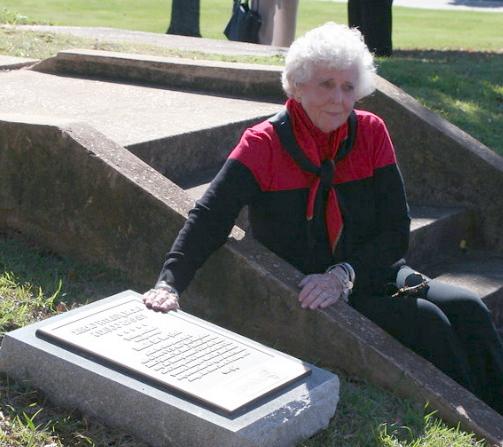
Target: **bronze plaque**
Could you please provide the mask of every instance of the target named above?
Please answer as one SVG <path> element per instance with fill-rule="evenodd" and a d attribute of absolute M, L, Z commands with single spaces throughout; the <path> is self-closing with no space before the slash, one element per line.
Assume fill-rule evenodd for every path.
<path fill-rule="evenodd" d="M 147 309 L 138 293 L 129 291 L 120 294 L 118 298 L 88 310 L 82 308 L 75 314 L 38 329 L 37 335 L 52 342 L 68 347 L 126 371 L 132 372 L 135 376 L 174 390 L 230 414 L 310 373 L 310 369 L 298 360 L 179 310 L 165 314 Z"/>

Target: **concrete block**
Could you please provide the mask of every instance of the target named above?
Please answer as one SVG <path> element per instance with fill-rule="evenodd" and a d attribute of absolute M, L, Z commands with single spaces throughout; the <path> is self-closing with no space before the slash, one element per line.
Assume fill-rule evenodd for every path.
<path fill-rule="evenodd" d="M 281 84 L 281 67 L 277 66 L 216 61 L 183 59 L 93 50 L 74 49 L 59 52 L 56 57 L 41 62 L 33 69 L 44 72 L 95 77 L 101 78 L 162 85 L 172 88 L 188 88 L 194 91 L 216 92 L 221 94 L 272 100 L 285 99 Z"/>
<path fill-rule="evenodd" d="M 257 447 L 292 446 L 326 427 L 335 412 L 339 397 L 339 381 L 336 375 L 311 365 L 312 374 L 259 401 L 250 408 L 231 417 L 227 417 L 174 394 L 150 385 L 128 375 L 76 354 L 39 338 L 34 333 L 41 326 L 57 322 L 70 315 L 79 315 L 97 306 L 120 298 L 132 292 L 119 294 L 6 334 L 0 352 L 0 369 L 20 382 L 27 381 L 42 391 L 55 403 L 67 408 L 76 408 L 108 425 L 119 428 L 136 436 L 153 446 L 165 447 L 174 446 Z"/>

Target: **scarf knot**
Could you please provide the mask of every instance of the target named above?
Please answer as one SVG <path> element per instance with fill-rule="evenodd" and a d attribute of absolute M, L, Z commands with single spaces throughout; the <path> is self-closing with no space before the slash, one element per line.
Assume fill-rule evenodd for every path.
<path fill-rule="evenodd" d="M 335 164 L 333 160 L 329 159 L 324 161 L 323 161 L 321 165 L 318 170 L 318 176 L 320 179 L 320 183 L 322 187 L 325 191 L 332 187 L 332 182 L 334 174 L 335 168 Z"/>

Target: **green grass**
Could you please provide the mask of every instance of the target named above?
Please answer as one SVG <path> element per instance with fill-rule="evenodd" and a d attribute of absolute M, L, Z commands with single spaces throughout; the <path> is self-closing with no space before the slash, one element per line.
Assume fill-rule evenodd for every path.
<path fill-rule="evenodd" d="M 0 54 L 39 59 L 44 59 L 54 56 L 57 52 L 65 49 L 76 48 L 91 49 L 153 55 L 171 57 L 180 57 L 194 59 L 217 60 L 231 62 L 242 62 L 264 64 L 274 64 L 279 65 L 283 64 L 283 56 L 248 56 L 211 54 L 195 51 L 182 51 L 165 47 L 161 47 L 139 43 L 138 44 L 123 42 L 110 42 L 93 39 L 88 39 L 65 34 L 44 32 L 27 31 L 13 28 L 5 29 L 0 28 Z"/>
<path fill-rule="evenodd" d="M 122 274 L 97 266 L 83 264 L 47 251 L 34 244 L 0 234 L 0 341 L 4 333 L 48 317 L 54 314 L 112 294 L 127 288 L 136 288 Z M 301 444 L 302 447 L 406 446 L 415 447 L 453 446 L 460 447 L 483 446 L 470 435 L 448 426 L 417 405 L 368 384 L 339 375 L 341 382 L 341 396 L 336 415 L 327 429 Z M 0 447 L 64 446 L 73 447 L 96 446 L 145 447 L 141 442 L 126 433 L 105 427 L 97 421 L 86 417 L 76 412 L 56 407 L 48 402 L 43 394 L 32 389 L 28 385 L 11 381 L 7 376 L 0 374 Z"/>
<path fill-rule="evenodd" d="M 425 106 L 434 111 L 471 135 L 503 156 L 503 54 L 476 52 L 444 51 L 430 51 L 399 51 L 392 58 L 379 60 L 379 74 L 394 84 L 399 86 Z"/>
<path fill-rule="evenodd" d="M 503 50 L 503 35 L 500 31 L 503 26 L 503 14 L 467 11 L 428 10 L 393 7 L 393 31 L 394 43 L 397 48 L 450 49 L 471 49 L 491 51 Z M 42 8 L 39 0 L 2 0 L 0 8 L 15 12 L 20 16 L 28 17 L 16 22 L 31 21 L 60 25 L 89 26 L 102 26 L 162 33 L 166 31 L 170 20 L 171 0 L 85 0 L 45 0 Z M 329 20 L 347 24 L 346 6 L 342 4 L 319 0 L 302 0 L 299 5 L 297 35 Z M 201 1 L 201 32 L 204 37 L 224 39 L 222 32 L 230 14 L 231 0 Z"/>

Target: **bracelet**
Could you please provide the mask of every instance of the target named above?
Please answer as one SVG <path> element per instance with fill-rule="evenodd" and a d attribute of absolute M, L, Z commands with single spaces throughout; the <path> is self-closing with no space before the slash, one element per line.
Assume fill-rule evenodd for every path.
<path fill-rule="evenodd" d="M 328 273 L 337 268 L 337 267 L 341 267 L 346 273 L 350 282 L 354 283 L 355 277 L 355 273 L 353 268 L 350 264 L 346 262 L 342 262 L 342 263 L 335 264 L 327 268 L 326 273 Z"/>
<path fill-rule="evenodd" d="M 166 289 L 168 292 L 174 294 L 179 300 L 179 295 L 177 290 L 172 286 L 166 282 L 161 280 L 157 282 L 154 288 L 157 289 Z"/>
<path fill-rule="evenodd" d="M 336 275 L 342 285 L 343 289 L 341 295 L 344 301 L 347 302 L 349 301 L 349 296 L 352 292 L 354 275 L 354 271 L 352 267 L 347 263 L 340 263 L 329 267 L 326 271 L 326 273 Z"/>

